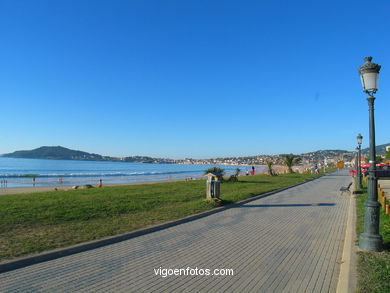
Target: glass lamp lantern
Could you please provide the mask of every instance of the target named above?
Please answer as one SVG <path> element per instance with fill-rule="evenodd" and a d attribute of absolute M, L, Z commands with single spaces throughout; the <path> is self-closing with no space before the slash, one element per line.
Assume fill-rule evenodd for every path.
<path fill-rule="evenodd" d="M 363 138 L 361 134 L 358 134 L 357 139 L 358 146 L 359 145 L 363 144 L 362 143 L 362 140 Z"/>
<path fill-rule="evenodd" d="M 359 71 L 363 89 L 364 92 L 369 93 L 376 93 L 376 92 L 378 88 L 378 84 L 379 72 L 381 68 L 381 66 L 375 63 L 371 62 L 372 58 L 373 57 L 366 57 L 364 58 L 365 62 L 362 66 L 359 67 L 358 71 Z"/>

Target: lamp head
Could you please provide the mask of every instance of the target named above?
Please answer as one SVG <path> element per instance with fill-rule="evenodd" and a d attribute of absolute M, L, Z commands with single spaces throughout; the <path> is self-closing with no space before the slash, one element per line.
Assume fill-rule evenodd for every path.
<path fill-rule="evenodd" d="M 373 57 L 364 57 L 365 63 L 357 69 L 359 70 L 360 76 L 363 88 L 363 91 L 369 94 L 375 93 L 376 92 L 378 88 L 378 84 L 379 72 L 381 68 L 381 66 L 375 63 L 371 62 L 372 58 Z"/>
<path fill-rule="evenodd" d="M 360 146 L 362 144 L 362 140 L 363 138 L 361 134 L 358 134 L 357 138 L 357 142 Z"/>

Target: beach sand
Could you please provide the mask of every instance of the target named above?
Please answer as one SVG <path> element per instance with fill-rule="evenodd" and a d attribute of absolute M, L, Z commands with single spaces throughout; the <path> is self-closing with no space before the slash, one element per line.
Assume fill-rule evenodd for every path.
<path fill-rule="evenodd" d="M 54 191 L 54 187 L 14 187 L 12 188 L 1 188 L 0 191 L 0 195 L 5 194 L 11 194 L 30 193 L 39 192 L 50 191 Z M 61 189 L 65 189 L 64 185 L 63 187 L 62 185 Z M 71 188 L 71 187 L 72 186 L 68 187 Z"/>
<path fill-rule="evenodd" d="M 0 191 L 0 195 L 7 194 L 18 194 L 27 193 L 46 192 L 51 191 L 53 192 L 58 191 L 62 191 L 73 190 L 72 186 L 60 185 L 62 186 L 52 186 L 38 187 L 34 186 L 28 187 L 21 187 L 1 188 Z M 186 179 L 181 179 L 183 180 L 174 180 L 154 181 L 138 182 L 122 184 L 103 184 L 103 187 L 122 186 L 134 185 L 145 184 L 152 184 L 170 182 L 186 181 Z M 84 185 L 80 185 L 78 189 L 85 189 Z M 96 185 L 91 185 L 95 188 L 99 188 L 98 187 L 97 183 Z M 201 179 L 199 178 L 194 178 L 194 180 Z"/>

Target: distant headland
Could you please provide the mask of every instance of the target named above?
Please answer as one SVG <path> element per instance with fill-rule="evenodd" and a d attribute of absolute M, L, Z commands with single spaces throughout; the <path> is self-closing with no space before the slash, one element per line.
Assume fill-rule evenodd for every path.
<path fill-rule="evenodd" d="M 44 146 L 31 150 L 23 150 L 12 152 L 14 153 L 3 154 L 2 157 L 17 158 L 40 159 L 65 160 L 71 160 L 94 161 L 116 161 L 127 162 L 150 163 L 172 163 L 173 160 L 167 159 L 154 158 L 145 156 L 136 156 L 117 158 L 119 157 L 104 156 L 97 154 L 76 150 L 73 150 L 60 146 Z"/>

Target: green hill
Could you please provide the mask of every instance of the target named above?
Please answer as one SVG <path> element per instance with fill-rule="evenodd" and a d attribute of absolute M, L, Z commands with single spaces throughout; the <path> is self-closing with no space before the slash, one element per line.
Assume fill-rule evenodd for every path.
<path fill-rule="evenodd" d="M 73 160 L 95 160 L 99 161 L 105 159 L 101 155 L 88 153 L 83 151 L 73 150 L 59 146 L 44 146 L 36 149 L 30 150 L 25 150 L 17 151 L 8 154 L 4 154 L 3 157 L 18 158 L 24 158 L 45 159 L 50 159 Z"/>
<path fill-rule="evenodd" d="M 377 145 L 376 148 L 376 154 L 379 155 L 384 155 L 385 153 L 386 146 L 390 146 L 390 143 L 386 143 L 388 144 Z M 369 148 L 364 148 L 366 149 L 362 149 L 362 153 L 366 155 L 370 154 L 369 153 Z"/>

